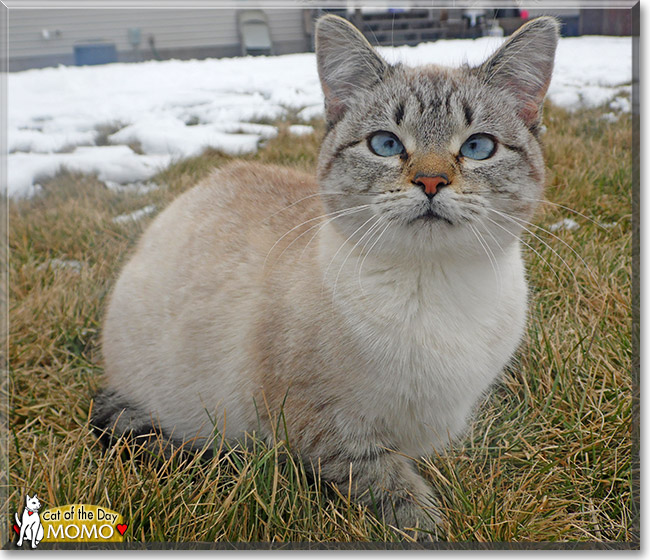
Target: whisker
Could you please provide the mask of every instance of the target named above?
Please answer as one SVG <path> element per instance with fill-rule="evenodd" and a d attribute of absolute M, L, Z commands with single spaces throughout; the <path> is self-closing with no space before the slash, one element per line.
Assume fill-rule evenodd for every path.
<path fill-rule="evenodd" d="M 603 231 L 609 234 L 609 230 L 597 221 L 574 209 L 570 207 L 554 202 L 544 199 L 525 197 L 518 197 L 522 200 L 551 205 L 563 209 L 572 213 L 592 223 Z M 489 193 L 493 197 L 501 198 L 502 199 L 507 198 L 502 196 L 498 196 L 493 192 L 488 189 L 483 189 L 481 192 Z"/>
<path fill-rule="evenodd" d="M 360 253 L 366 256 L 365 251 L 368 245 L 372 242 L 374 233 L 380 228 L 383 222 L 383 217 L 381 216 L 369 229 L 367 233 L 368 238 L 361 249 L 360 248 Z M 356 271 L 356 266 L 355 269 Z"/>
<path fill-rule="evenodd" d="M 522 223 L 539 229 L 556 239 L 565 245 L 568 249 L 572 251 L 577 258 L 581 261 L 588 271 L 592 277 L 592 278 L 597 279 L 597 275 L 593 271 L 587 263 L 577 251 L 566 242 L 562 239 L 553 233 L 539 225 L 535 224 L 514 216 L 510 216 L 510 218 Z M 504 217 L 509 215 L 505 214 L 504 213 Z"/>
<path fill-rule="evenodd" d="M 524 226 L 516 221 L 511 217 L 488 207 L 487 209 L 508 220 L 522 228 L 552 251 L 560 260 L 565 266 L 572 276 L 577 285 L 578 284 L 576 275 L 568 264 L 556 250 L 550 245 L 529 229 Z"/>
<path fill-rule="evenodd" d="M 537 255 L 549 268 L 553 273 L 558 281 L 561 282 L 559 276 L 552 265 L 550 264 L 548 260 L 543 257 L 537 250 L 525 241 L 509 230 L 497 222 L 485 215 L 484 218 L 504 231 L 509 234 L 514 238 L 522 243 Z"/>
<path fill-rule="evenodd" d="M 383 216 L 380 216 L 380 218 L 372 227 L 369 231 L 368 233 L 372 232 L 383 220 Z M 362 254 L 363 253 L 368 245 L 371 241 L 371 238 L 367 240 L 366 241 L 361 249 Z"/>
<path fill-rule="evenodd" d="M 591 222 L 601 229 L 609 234 L 610 233 L 608 230 L 595 220 L 591 218 L 576 210 L 564 205 L 546 200 L 547 199 L 538 199 L 528 198 L 522 197 L 523 200 L 527 200 L 533 202 L 537 202 L 552 205 L 566 210 Z"/>
<path fill-rule="evenodd" d="M 377 216 L 374 215 L 365 222 L 347 238 L 343 241 L 333 256 L 325 270 L 323 276 L 323 287 L 327 277 L 329 269 L 336 258 L 347 242 L 363 227 L 371 220 Z"/>
<path fill-rule="evenodd" d="M 493 252 L 483 237 L 473 224 L 469 223 L 469 227 L 482 247 L 490 262 L 497 284 L 497 297 L 500 298 L 502 293 L 502 279 L 499 271 L 498 270 L 498 262 Z"/>
<path fill-rule="evenodd" d="M 333 221 L 333 219 L 329 219 L 322 223 L 323 224 L 318 224 L 315 226 L 310 227 L 305 233 L 317 227 L 319 228 L 309 240 L 306 244 L 301 253 L 300 257 L 301 259 L 304 254 L 304 253 L 308 247 L 311 243 L 316 237 L 327 225 Z"/>
<path fill-rule="evenodd" d="M 492 233 L 489 228 L 485 227 L 485 224 L 482 222 L 480 222 L 480 225 L 484 226 L 485 230 L 492 239 L 496 245 L 500 248 L 503 254 L 505 255 L 506 253 L 505 249 L 503 247 Z"/>
<path fill-rule="evenodd" d="M 373 216 L 377 218 L 377 221 L 368 228 L 368 229 L 361 237 L 353 246 L 347 254 L 340 267 L 335 280 L 332 295 L 334 298 L 338 282 L 338 280 L 343 269 L 348 259 L 354 251 L 355 249 L 363 240 L 374 228 L 375 225 L 381 220 L 381 216 Z M 363 224 L 364 226 L 368 221 Z"/>
<path fill-rule="evenodd" d="M 375 193 L 356 193 L 353 195 L 348 194 L 350 193 L 336 192 L 317 192 L 301 198 L 285 207 L 273 213 L 266 217 L 263 221 L 265 222 L 280 213 L 302 202 L 311 198 L 323 196 L 357 196 L 357 195 L 364 196 L 375 196 Z"/>
<path fill-rule="evenodd" d="M 317 230 L 307 242 L 303 248 L 299 260 L 301 260 L 305 252 L 310 244 L 327 225 L 332 222 L 336 218 L 332 218 L 327 220 L 321 224 L 318 224 L 309 228 L 305 233 L 315 228 L 319 228 Z"/>
<path fill-rule="evenodd" d="M 347 209 L 348 211 L 342 210 L 338 215 L 330 217 L 322 223 L 318 223 L 309 227 L 309 228 L 296 237 L 285 247 L 275 261 L 279 261 L 283 255 L 293 244 L 310 231 L 318 227 L 322 228 L 336 219 L 353 214 L 363 211 L 365 208 L 360 209 Z M 307 247 L 307 244 L 303 249 L 299 258 L 301 259 Z M 315 235 L 308 241 L 310 241 L 318 234 L 318 230 Z"/>
<path fill-rule="evenodd" d="M 265 268 L 269 257 L 274 248 L 288 235 L 297 229 L 313 221 L 345 213 L 352 210 L 358 210 L 360 211 L 371 206 L 367 204 L 351 208 L 347 208 L 331 213 L 327 213 L 320 216 L 315 217 L 305 221 L 295 226 L 288 231 L 279 238 L 273 245 L 268 252 L 265 258 L 264 262 L 263 269 Z"/>
<path fill-rule="evenodd" d="M 365 292 L 364 292 L 361 280 L 362 274 L 362 269 L 365 261 L 384 234 L 388 230 L 390 226 L 390 221 L 387 221 L 386 225 L 379 234 L 376 239 L 372 245 L 366 253 L 361 261 L 359 268 L 358 275 L 358 281 L 361 292 L 365 297 Z M 365 245 L 364 248 L 365 251 Z"/>

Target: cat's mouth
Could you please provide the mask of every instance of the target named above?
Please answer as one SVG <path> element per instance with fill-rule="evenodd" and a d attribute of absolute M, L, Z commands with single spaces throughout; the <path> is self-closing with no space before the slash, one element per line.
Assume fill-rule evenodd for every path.
<path fill-rule="evenodd" d="M 451 225 L 454 225 L 448 218 L 438 213 L 430 207 L 418 216 L 412 219 L 409 223 L 419 222 L 420 221 L 429 222 L 438 221 L 442 220 Z"/>

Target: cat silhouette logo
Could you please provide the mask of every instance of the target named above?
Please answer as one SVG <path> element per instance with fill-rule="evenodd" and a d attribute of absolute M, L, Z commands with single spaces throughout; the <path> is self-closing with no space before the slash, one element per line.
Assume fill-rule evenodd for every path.
<path fill-rule="evenodd" d="M 38 511 L 42 505 L 35 494 L 33 497 L 26 495 L 26 503 L 20 520 L 16 512 L 14 529 L 19 535 L 17 543 L 17 547 L 22 547 L 24 541 L 27 540 L 31 542 L 31 548 L 36 548 L 44 536 L 44 531 Z"/>
<path fill-rule="evenodd" d="M 128 527 L 120 514 L 104 507 L 88 504 L 71 504 L 47 509 L 39 514 L 40 502 L 36 496 L 31 497 L 27 494 L 25 507 L 21 519 L 15 514 L 16 524 L 12 527 L 18 535 L 17 546 L 21 547 L 25 540 L 31 541 L 31 548 L 36 548 L 41 541 L 46 543 L 57 542 L 91 542 L 95 543 L 116 542 L 123 542 Z"/>

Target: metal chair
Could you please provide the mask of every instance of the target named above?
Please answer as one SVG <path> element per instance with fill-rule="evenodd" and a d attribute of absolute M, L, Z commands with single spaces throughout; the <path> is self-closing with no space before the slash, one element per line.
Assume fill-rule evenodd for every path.
<path fill-rule="evenodd" d="M 238 25 L 241 41 L 242 55 L 269 55 L 273 54 L 273 48 L 267 16 L 262 9 L 242 11 L 238 13 Z"/>

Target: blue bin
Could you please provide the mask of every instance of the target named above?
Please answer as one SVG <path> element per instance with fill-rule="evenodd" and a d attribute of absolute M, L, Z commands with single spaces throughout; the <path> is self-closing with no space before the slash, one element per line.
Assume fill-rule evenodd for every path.
<path fill-rule="evenodd" d="M 96 65 L 117 62 L 117 55 L 115 43 L 89 43 L 76 45 L 74 47 L 75 64 L 80 66 L 83 65 Z"/>

